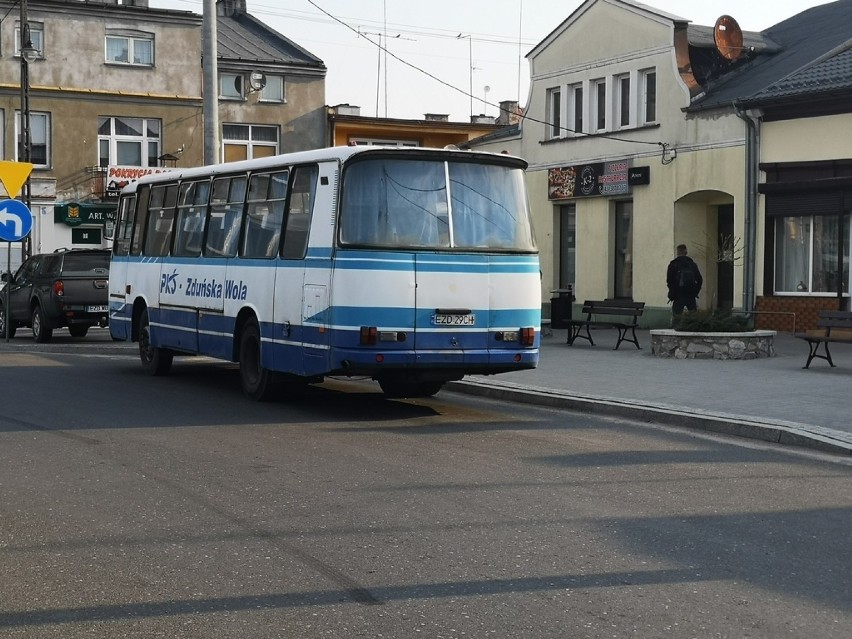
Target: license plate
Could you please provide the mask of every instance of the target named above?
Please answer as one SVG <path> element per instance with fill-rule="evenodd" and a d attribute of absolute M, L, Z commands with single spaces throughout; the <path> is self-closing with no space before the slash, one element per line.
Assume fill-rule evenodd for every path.
<path fill-rule="evenodd" d="M 86 307 L 86 311 L 92 313 L 107 312 L 109 308 L 105 305 L 92 305 Z"/>
<path fill-rule="evenodd" d="M 469 314 L 464 315 L 456 314 L 450 315 L 444 314 L 433 315 L 433 325 L 440 325 L 463 326 L 471 326 L 475 324 L 475 314 Z"/>

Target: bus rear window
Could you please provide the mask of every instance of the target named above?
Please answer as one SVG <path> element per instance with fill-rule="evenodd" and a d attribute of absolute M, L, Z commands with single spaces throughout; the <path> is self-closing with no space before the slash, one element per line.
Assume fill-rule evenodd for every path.
<path fill-rule="evenodd" d="M 344 175 L 340 226 L 340 242 L 345 244 L 393 248 L 421 248 L 535 251 L 525 193 L 523 172 L 519 169 L 493 165 L 408 159 L 376 159 L 354 163 L 347 168 Z"/>

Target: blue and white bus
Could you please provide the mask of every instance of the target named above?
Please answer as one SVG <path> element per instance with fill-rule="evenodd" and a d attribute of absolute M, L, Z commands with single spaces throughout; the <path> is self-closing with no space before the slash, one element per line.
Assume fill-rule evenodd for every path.
<path fill-rule="evenodd" d="M 471 374 L 490 374 L 534 368 L 538 363 L 540 334 L 540 273 L 524 182 L 525 161 L 508 155 L 426 148 L 340 147 L 170 172 L 146 177 L 125 188 L 120 196 L 110 271 L 110 329 L 113 339 L 138 341 L 143 368 L 152 375 L 167 374 L 176 355 L 202 355 L 238 363 L 243 390 L 252 399 L 268 399 L 335 375 L 374 378 L 388 397 L 425 397 L 437 393 L 445 382 Z"/>

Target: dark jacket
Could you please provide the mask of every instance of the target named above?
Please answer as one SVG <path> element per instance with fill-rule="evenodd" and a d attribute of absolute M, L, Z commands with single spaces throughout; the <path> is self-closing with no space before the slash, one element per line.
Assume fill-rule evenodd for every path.
<path fill-rule="evenodd" d="M 689 256 L 678 256 L 669 263 L 666 280 L 668 289 L 668 299 L 671 300 L 697 297 L 703 284 L 703 278 L 697 265 Z M 686 267 L 690 267 L 693 275 L 684 286 L 680 286 L 680 271 Z"/>

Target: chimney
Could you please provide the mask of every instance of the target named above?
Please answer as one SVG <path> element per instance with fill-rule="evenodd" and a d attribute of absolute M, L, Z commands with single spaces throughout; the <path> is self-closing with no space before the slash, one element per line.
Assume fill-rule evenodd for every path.
<path fill-rule="evenodd" d="M 425 113 L 424 115 L 426 121 L 437 122 L 449 122 L 449 115 L 447 114 Z"/>
<path fill-rule="evenodd" d="M 523 112 L 519 106 L 518 101 L 509 100 L 499 102 L 500 112 L 496 120 L 496 124 L 505 126 L 516 124 L 519 122 Z"/>
<path fill-rule="evenodd" d="M 217 16 L 233 17 L 239 15 L 243 15 L 247 13 L 246 4 L 246 0 L 216 0 Z"/>
<path fill-rule="evenodd" d="M 348 103 L 344 104 L 339 104 L 332 107 L 332 110 L 335 115 L 354 116 L 359 116 L 361 115 L 359 106 L 350 105 Z"/>
<path fill-rule="evenodd" d="M 495 117 L 489 116 L 482 114 L 477 115 L 471 115 L 471 124 L 495 124 Z"/>

